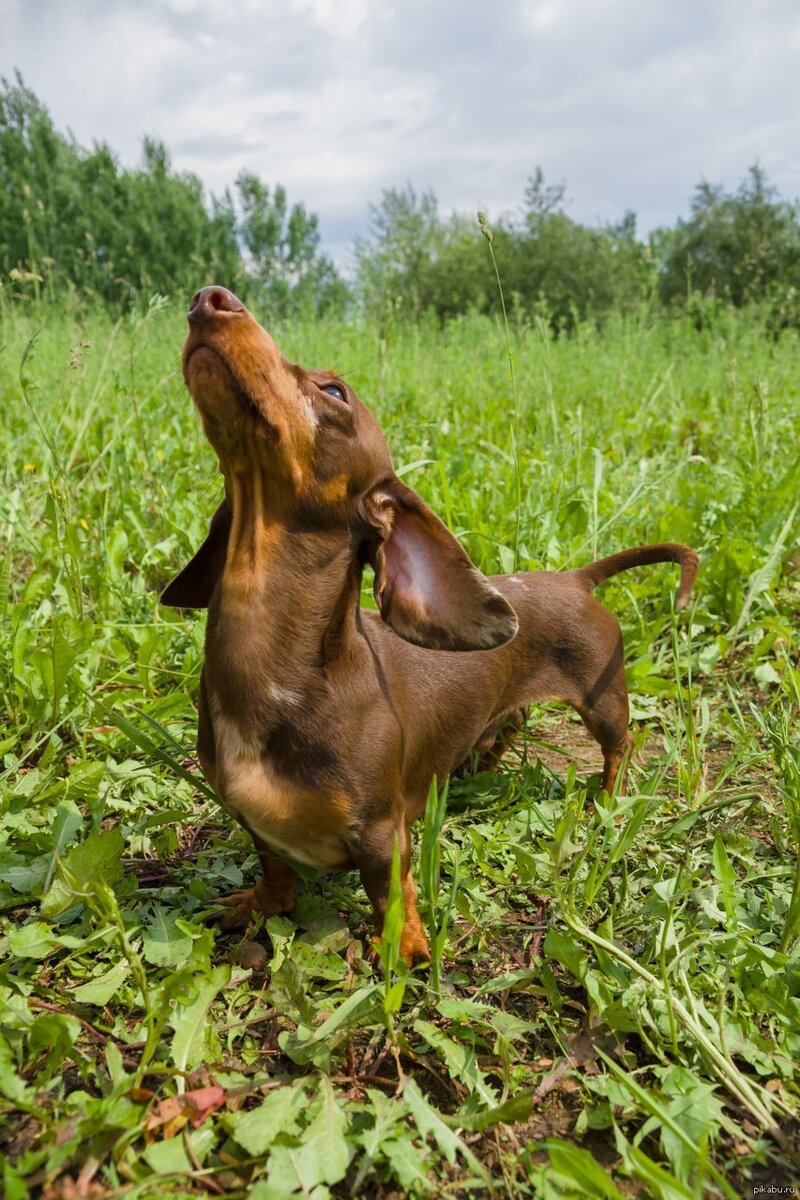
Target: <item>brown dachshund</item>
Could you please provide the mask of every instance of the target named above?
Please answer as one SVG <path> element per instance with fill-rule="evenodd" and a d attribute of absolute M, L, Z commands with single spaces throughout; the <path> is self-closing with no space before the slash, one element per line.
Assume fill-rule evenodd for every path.
<path fill-rule="evenodd" d="M 378 423 L 341 378 L 327 371 L 309 371 L 288 361 L 240 301 L 223 287 L 205 287 L 192 298 L 182 371 L 224 475 L 226 495 L 197 554 L 163 592 L 163 604 L 209 610 L 200 692 L 198 750 L 204 771 L 226 809 L 251 833 L 264 874 L 256 885 L 226 898 L 226 924 L 287 911 L 293 906 L 293 873 L 286 860 L 325 868 L 358 869 L 381 931 L 396 837 L 399 846 L 406 919 L 400 951 L 412 963 L 429 957 L 410 872 L 410 824 L 423 813 L 432 777 L 443 780 L 474 753 L 491 751 L 505 725 L 518 722 L 529 701 L 558 700 L 574 705 L 604 753 L 603 787 L 611 791 L 630 746 L 628 702 L 619 622 L 592 595 L 593 588 L 622 570 L 667 560 L 681 565 L 679 607 L 688 599 L 699 561 L 691 548 L 671 543 L 629 549 L 576 570 L 484 577 L 433 511 L 396 476 Z M 373 566 L 378 613 L 359 609 L 363 565 Z"/>

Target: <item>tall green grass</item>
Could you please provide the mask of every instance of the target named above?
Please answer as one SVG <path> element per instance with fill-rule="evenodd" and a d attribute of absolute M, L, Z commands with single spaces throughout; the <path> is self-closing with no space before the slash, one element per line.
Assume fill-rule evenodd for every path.
<path fill-rule="evenodd" d="M 221 491 L 215 463 L 179 376 L 184 318 L 179 306 L 157 300 L 146 313 L 115 322 L 58 308 L 0 309 L 5 486 L 0 491 L 0 538 L 3 548 L 0 808 L 0 1085 L 6 1194 L 17 1200 L 65 1179 L 139 1197 L 213 1190 L 256 1197 L 375 1195 L 654 1196 L 743 1195 L 746 1187 L 795 1179 L 790 1123 L 797 1111 L 799 1042 L 798 759 L 800 568 L 800 344 L 723 311 L 706 330 L 641 313 L 554 339 L 541 315 L 531 325 L 510 319 L 507 341 L 491 320 L 468 317 L 448 325 L 295 324 L 273 330 L 290 358 L 342 372 L 381 420 L 398 468 L 448 522 L 484 571 L 566 568 L 639 541 L 682 540 L 696 546 L 703 560 L 691 611 L 673 614 L 674 572 L 666 566 L 620 575 L 602 593 L 623 623 L 637 747 L 628 796 L 602 797 L 589 741 L 554 705 L 535 711 L 498 775 L 466 775 L 432 798 L 421 835 L 418 881 L 434 959 L 430 973 L 406 972 L 393 955 L 383 982 L 370 966 L 368 906 L 354 879 L 304 873 L 296 911 L 240 938 L 215 927 L 213 898 L 256 872 L 250 846 L 219 812 L 191 761 L 204 619 L 159 609 L 157 592 L 201 539 Z"/>

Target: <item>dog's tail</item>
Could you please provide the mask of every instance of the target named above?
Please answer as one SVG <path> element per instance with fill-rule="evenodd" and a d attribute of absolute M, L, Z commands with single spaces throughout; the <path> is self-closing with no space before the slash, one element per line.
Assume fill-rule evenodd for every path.
<path fill-rule="evenodd" d="M 687 546 L 675 542 L 635 547 L 624 550 L 576 570 L 572 573 L 592 589 L 619 573 L 637 567 L 667 561 L 680 564 L 681 573 L 676 605 L 680 610 L 686 606 L 699 566 L 699 558 L 696 552 Z"/>

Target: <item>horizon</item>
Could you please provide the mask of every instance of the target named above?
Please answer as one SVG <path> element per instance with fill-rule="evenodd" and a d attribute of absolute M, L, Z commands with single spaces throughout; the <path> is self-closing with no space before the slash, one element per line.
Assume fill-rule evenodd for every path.
<path fill-rule="evenodd" d="M 442 216 L 487 212 L 492 223 L 521 208 L 526 182 L 540 165 L 549 184 L 566 184 L 566 211 L 575 220 L 590 226 L 614 223 L 633 210 L 640 237 L 688 215 L 693 194 L 701 180 L 735 190 L 756 163 L 785 200 L 800 195 L 800 142 L 790 98 L 799 92 L 794 65 L 800 44 L 800 11 L 784 0 L 770 0 L 755 13 L 746 4 L 713 0 L 699 12 L 684 3 L 668 11 L 623 0 L 602 0 L 586 14 L 577 3 L 514 3 L 487 17 L 478 5 L 457 6 L 449 0 L 435 7 L 331 0 L 244 0 L 235 20 L 200 0 L 150 0 L 134 13 L 116 1 L 76 0 L 69 4 L 0 0 L 6 34 L 0 52 L 0 75 L 12 79 L 15 68 L 50 113 L 56 128 L 86 147 L 104 141 L 126 168 L 138 165 L 145 135 L 164 141 L 174 169 L 198 175 L 207 198 L 233 185 L 240 170 L 252 171 L 318 216 L 322 248 L 341 269 L 351 269 L 355 242 L 368 234 L 369 211 L 388 187 L 433 191 Z"/>

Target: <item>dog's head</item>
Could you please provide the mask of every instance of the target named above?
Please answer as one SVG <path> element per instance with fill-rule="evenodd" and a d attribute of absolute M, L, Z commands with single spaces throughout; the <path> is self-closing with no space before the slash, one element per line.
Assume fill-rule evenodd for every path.
<path fill-rule="evenodd" d="M 375 594 L 383 619 L 404 639 L 431 648 L 457 650 L 490 649 L 509 641 L 517 631 L 517 618 L 508 603 L 471 562 L 462 547 L 416 493 L 397 478 L 379 424 L 343 379 L 328 371 L 309 371 L 287 360 L 274 341 L 234 295 L 222 287 L 205 287 L 192 298 L 183 361 L 184 376 L 225 477 L 227 497 L 213 518 L 207 541 L 161 596 L 166 605 L 205 608 L 224 569 L 234 503 L 249 503 L 248 496 L 258 495 L 261 512 L 249 514 L 298 530 L 340 531 L 360 561 L 369 561 L 375 570 Z"/>

